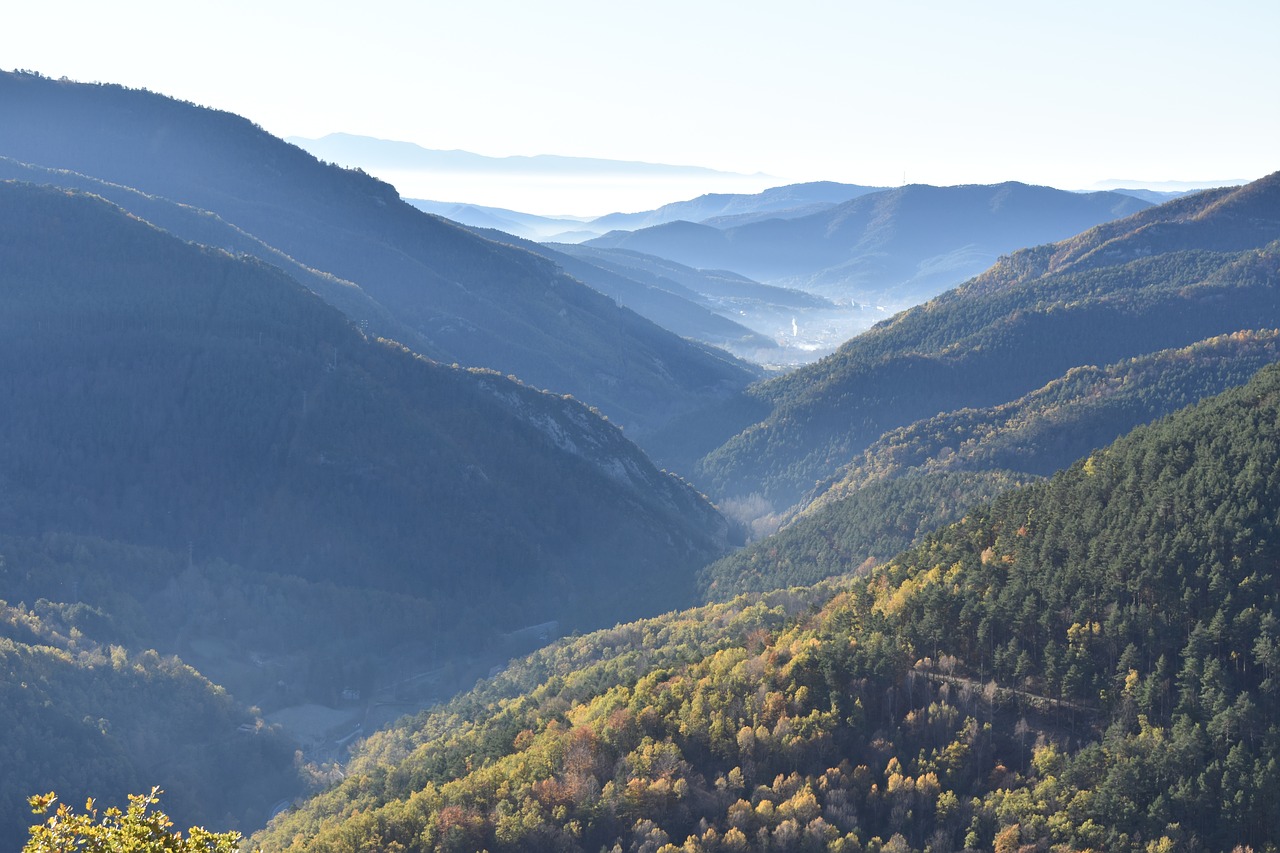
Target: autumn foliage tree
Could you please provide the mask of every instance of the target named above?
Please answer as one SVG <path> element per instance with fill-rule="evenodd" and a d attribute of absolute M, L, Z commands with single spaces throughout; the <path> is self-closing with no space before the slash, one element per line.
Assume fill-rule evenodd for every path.
<path fill-rule="evenodd" d="M 86 801 L 84 812 L 78 813 L 64 803 L 58 804 L 56 811 L 43 822 L 30 828 L 30 837 L 22 853 L 160 853 L 239 853 L 242 839 L 238 832 L 215 833 L 199 827 L 191 827 L 185 835 L 172 829 L 173 821 L 157 807 L 161 790 L 154 788 L 147 794 L 129 795 L 129 804 L 125 812 L 115 807 L 108 808 L 100 817 L 92 799 Z M 34 814 L 46 814 L 53 806 L 57 796 L 51 793 L 29 797 Z"/>

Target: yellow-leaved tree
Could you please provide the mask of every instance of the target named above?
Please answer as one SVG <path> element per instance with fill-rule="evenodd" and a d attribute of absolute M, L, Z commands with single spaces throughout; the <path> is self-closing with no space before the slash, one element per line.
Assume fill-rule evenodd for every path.
<path fill-rule="evenodd" d="M 86 801 L 84 813 L 77 813 L 63 802 L 45 821 L 30 827 L 30 837 L 22 853 L 133 853 L 140 850 L 149 853 L 240 853 L 242 837 L 238 832 L 214 833 L 199 827 L 191 827 L 185 835 L 172 829 L 172 820 L 156 807 L 161 790 L 154 787 L 149 794 L 129 795 L 129 804 L 125 812 L 111 806 L 100 817 L 92 799 Z M 53 792 L 29 798 L 34 814 L 46 814 L 57 799 Z"/>

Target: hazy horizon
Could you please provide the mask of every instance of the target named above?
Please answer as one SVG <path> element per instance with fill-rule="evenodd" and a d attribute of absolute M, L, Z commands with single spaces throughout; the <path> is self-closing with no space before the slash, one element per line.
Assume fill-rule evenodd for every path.
<path fill-rule="evenodd" d="M 1278 169 L 1272 141 L 1280 134 L 1280 111 L 1269 109 L 1280 60 L 1270 41 L 1280 28 L 1280 4 L 1243 3 L 1212 7 L 1188 2 L 1085 3 L 1056 8 L 997 0 L 972 5 L 802 2 L 788 5 L 712 0 L 692 6 L 661 0 L 638 6 L 570 0 L 442 5 L 375 0 L 358 10 L 286 0 L 266 5 L 232 0 L 210 9 L 136 0 L 110 5 L 73 0 L 56 6 L 25 3 L 14 8 L 0 38 L 5 64 L 51 76 L 143 88 L 244 116 L 278 136 L 316 137 L 344 132 L 496 157 L 543 154 L 703 166 L 733 173 L 774 175 L 773 186 L 821 179 L 874 186 L 984 184 L 1012 181 L 1081 190 L 1117 177 L 1137 183 L 1258 178 Z M 618 187 L 610 204 L 554 195 L 541 204 L 443 185 L 437 191 L 401 179 L 405 195 L 574 215 L 642 209 L 720 189 L 716 186 Z"/>
<path fill-rule="evenodd" d="M 498 157 L 477 152 L 430 149 L 411 140 L 386 140 L 340 130 L 320 138 L 288 137 L 289 141 L 325 160 L 350 168 L 357 167 L 395 186 L 404 198 L 505 209 L 548 217 L 588 219 L 613 213 L 636 213 L 712 193 L 757 193 L 766 189 L 805 182 L 775 175 L 722 172 L 704 164 L 665 164 L 648 161 L 616 161 L 599 158 L 571 158 L 556 152 Z M 1088 186 L 1058 186 L 1054 188 L 1082 192 L 1121 189 L 1147 189 L 1161 192 L 1190 190 L 1245 183 L 1262 176 L 1243 178 L 1141 180 L 1120 178 L 1101 179 Z M 445 155 L 443 159 L 461 160 L 468 165 L 435 164 L 415 169 L 415 155 Z M 368 153 L 376 146 L 365 146 L 366 157 L 360 157 L 361 143 L 379 143 L 399 149 L 394 153 Z M 556 165 L 532 168 L 534 160 L 556 160 Z M 640 175 L 632 166 L 652 167 Z M 1019 180 L 1013 177 L 991 183 Z"/>

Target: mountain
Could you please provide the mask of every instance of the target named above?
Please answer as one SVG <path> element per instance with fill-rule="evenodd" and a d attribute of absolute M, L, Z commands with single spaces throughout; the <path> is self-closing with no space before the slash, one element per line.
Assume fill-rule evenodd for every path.
<path fill-rule="evenodd" d="M 711 599 L 724 601 L 738 594 L 815 583 L 827 577 L 886 560 L 1007 489 L 1059 471 L 1134 428 L 1204 398 L 1247 382 L 1260 368 L 1280 360 L 1280 331 L 1239 331 L 1174 350 L 1165 350 L 1101 368 L 1090 365 L 1070 369 L 1066 375 L 1016 400 L 996 406 L 953 410 L 886 432 L 852 462 L 804 498 L 801 511 L 781 531 L 717 561 L 701 571 L 701 585 Z"/>
<path fill-rule="evenodd" d="M 701 268 L 729 269 L 760 281 L 785 285 L 828 296 L 896 306 L 915 304 L 985 269 L 1008 251 L 1066 237 L 1089 227 L 1142 209 L 1147 204 L 1128 196 L 1109 193 L 1080 194 L 1010 182 L 993 186 L 938 187 L 915 185 L 865 194 L 824 211 L 793 219 L 756 222 L 725 228 L 691 222 L 672 222 L 631 232 L 613 233 L 587 241 L 588 246 L 631 249 Z"/>
<path fill-rule="evenodd" d="M 4 707 L 58 706 L 35 723 L 0 729 L 7 785 L 37 791 L 54 781 L 70 795 L 78 760 L 102 797 L 208 770 L 206 784 L 227 791 L 192 809 L 200 786 L 175 795 L 176 813 L 261 822 L 268 800 L 296 792 L 293 740 L 321 776 L 352 727 L 415 708 L 547 635 L 587 629 L 693 602 L 696 569 L 725 548 L 726 523 L 702 496 L 654 466 L 618 429 L 577 400 L 541 392 L 492 371 L 442 366 L 389 341 L 371 338 L 275 266 L 177 239 L 96 196 L 22 183 L 0 182 L 0 483 L 0 597 L 12 605 L 11 623 L 41 620 L 66 643 L 9 631 L 11 664 L 0 691 L 19 691 L 30 672 L 40 688 Z M 147 749 L 148 756 L 117 762 L 111 750 Z M 104 656 L 121 675 L 91 672 Z M 256 743 L 257 722 L 278 733 Z M 111 735 L 84 752 L 76 742 Z"/>
<path fill-rule="evenodd" d="M 394 189 L 361 173 L 323 164 L 307 153 L 269 135 L 243 118 L 116 86 L 82 84 L 8 73 L 0 75 L 0 108 L 9 119 L 0 126 L 0 155 L 51 169 L 71 171 L 214 214 L 257 241 L 307 267 L 355 284 L 395 322 L 370 321 L 369 331 L 391 337 L 443 361 L 491 368 L 559 393 L 571 393 L 596 406 L 641 437 L 671 417 L 744 385 L 754 374 L 717 351 L 688 342 L 623 309 L 529 253 L 483 239 L 454 224 L 422 212 L 401 200 Z"/>
<path fill-rule="evenodd" d="M 677 221 L 702 222 L 714 219 L 738 217 L 762 217 L 787 219 L 835 206 L 854 198 L 883 189 L 875 187 L 820 181 L 775 187 L 753 194 L 708 193 L 691 200 L 670 203 L 654 210 L 635 213 L 614 213 L 588 221 L 587 227 L 601 234 L 614 230 L 632 231 Z"/>
<path fill-rule="evenodd" d="M 1268 367 L 1249 383 L 1135 432 L 1050 479 L 1009 493 L 863 576 L 825 585 L 764 594 L 598 632 L 542 651 L 443 707 L 370 738 L 350 765 L 347 779 L 255 836 L 265 850 L 553 850 L 769 850 L 1268 849 L 1280 842 L 1275 756 L 1280 748 L 1275 550 L 1280 503 L 1275 471 L 1280 452 L 1280 368 Z"/>
<path fill-rule="evenodd" d="M 305 577 L 422 595 L 473 598 L 499 585 L 521 602 L 504 608 L 490 597 L 488 623 L 516 628 L 532 613 L 570 621 L 635 605 L 639 583 L 679 603 L 678 579 L 718 546 L 724 524 L 699 495 L 655 468 L 618 430 L 575 401 L 541 393 L 489 371 L 471 372 L 431 363 L 392 343 L 371 340 L 277 269 L 182 242 L 99 201 L 26 185 L 0 185 L 4 227 L 0 253 L 6 308 L 0 345 L 9 374 L 0 426 L 6 500 L 0 524 L 16 532 L 58 529 L 166 547 L 184 547 L 270 572 L 285 566 Z M 605 580 L 598 561 L 606 553 L 630 580 Z"/>
<path fill-rule="evenodd" d="M 713 442 L 716 430 L 737 427 L 740 433 L 705 455 L 696 474 L 704 488 L 724 497 L 760 492 L 777 507 L 790 506 L 890 429 L 962 407 L 987 407 L 1011 401 L 1082 365 L 1103 365 L 1237 331 L 1280 326 L 1276 239 L 1280 238 L 1280 174 L 1244 186 L 1196 194 L 1096 227 L 1072 239 L 1011 254 L 982 275 L 851 340 L 827 359 L 752 388 L 749 405 L 740 400 L 722 408 L 739 414 L 717 421 L 713 408 L 701 417 L 711 425 L 700 430 L 683 423 L 682 432 Z M 744 424 L 739 417 L 753 408 L 769 413 Z"/>

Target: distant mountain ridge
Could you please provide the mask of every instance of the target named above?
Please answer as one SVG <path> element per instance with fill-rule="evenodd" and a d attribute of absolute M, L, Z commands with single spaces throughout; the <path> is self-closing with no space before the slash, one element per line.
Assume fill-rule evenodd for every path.
<path fill-rule="evenodd" d="M 627 173 L 637 175 L 720 175 L 737 174 L 700 166 L 677 165 L 548 154 L 493 157 L 466 151 L 429 149 L 411 142 L 388 140 L 346 133 L 334 133 L 318 138 L 288 137 L 283 140 L 306 150 L 320 158 L 351 166 L 362 164 L 408 169 L 461 171 L 532 172 L 563 174 Z"/>
<path fill-rule="evenodd" d="M 826 209 L 860 196 L 879 191 L 885 188 L 825 181 L 819 181 L 774 187 L 755 194 L 709 193 L 690 200 L 670 203 L 654 210 L 635 213 L 615 213 L 590 220 L 586 226 L 603 231 L 619 229 L 634 230 L 681 220 L 699 222 L 722 218 L 751 217 L 793 218 L 815 212 L 814 208 Z"/>
<path fill-rule="evenodd" d="M 1234 178 L 1203 181 L 1174 180 L 1156 181 L 1146 181 L 1127 178 L 1101 180 L 1094 185 L 1096 189 L 1122 191 L 1126 188 L 1138 188 L 1149 191 L 1181 194 L 1197 192 L 1201 190 L 1232 186 L 1240 186 L 1252 181 L 1246 178 Z"/>
<path fill-rule="evenodd" d="M 592 247 L 632 249 L 700 268 L 730 269 L 764 282 L 784 284 L 825 295 L 898 305 L 914 304 L 983 270 L 1006 252 L 1070 236 L 1096 224 L 1138 211 L 1149 204 L 1129 196 L 1107 193 L 1080 194 L 1012 182 L 991 186 L 936 187 L 916 185 L 864 194 L 827 210 L 788 220 L 767 220 L 726 228 L 690 222 L 672 222 L 632 232 L 619 232 L 586 241 Z"/>
<path fill-rule="evenodd" d="M 1107 191 L 1130 196 L 1155 204 L 1159 204 L 1187 195 L 1202 191 L 1201 189 L 1192 189 L 1176 191 L 1165 191 L 1140 188 L 1114 187 Z"/>
<path fill-rule="evenodd" d="M 414 199 L 407 200 L 419 208 L 472 226 L 497 228 L 527 239 L 577 243 L 615 229 L 632 230 L 679 220 L 702 222 L 722 227 L 768 218 L 796 218 L 830 208 L 850 199 L 882 188 L 823 181 L 774 187 L 757 193 L 709 193 L 690 200 L 673 202 L 652 210 L 630 213 L 613 213 L 598 217 L 550 217 L 485 206 Z"/>
<path fill-rule="evenodd" d="M 443 202 L 409 198 L 407 202 L 420 210 L 452 220 L 471 227 L 496 229 L 526 240 L 552 239 L 562 234 L 584 227 L 586 220 L 541 216 L 500 208 L 463 203 Z"/>

